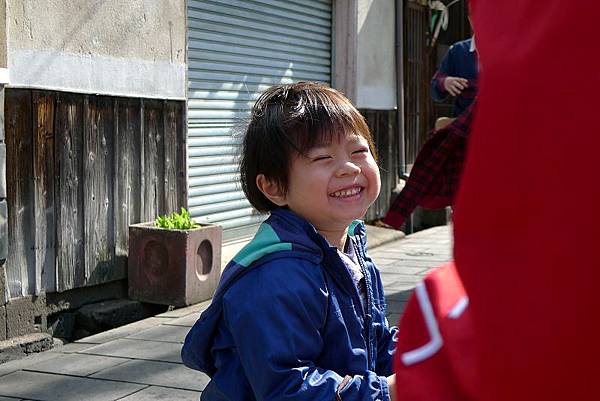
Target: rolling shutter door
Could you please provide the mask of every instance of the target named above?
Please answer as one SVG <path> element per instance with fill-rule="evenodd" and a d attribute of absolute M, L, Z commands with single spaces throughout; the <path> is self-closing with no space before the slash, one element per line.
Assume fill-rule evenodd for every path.
<path fill-rule="evenodd" d="M 273 84 L 310 80 L 331 83 L 331 0 L 188 0 L 188 201 L 190 213 L 197 221 L 219 223 L 224 229 L 224 240 L 250 235 L 264 217 L 253 212 L 240 187 L 237 158 L 242 133 L 251 108 L 261 92 Z"/>

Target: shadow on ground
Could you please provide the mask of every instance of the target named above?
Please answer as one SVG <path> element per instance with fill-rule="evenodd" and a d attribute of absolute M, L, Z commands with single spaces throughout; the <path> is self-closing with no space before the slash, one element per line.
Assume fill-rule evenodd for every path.
<path fill-rule="evenodd" d="M 386 315 L 388 319 L 390 325 L 394 326 L 398 324 L 400 318 L 413 291 L 413 289 L 408 290 L 394 291 L 386 292 L 386 296 L 387 310 Z"/>

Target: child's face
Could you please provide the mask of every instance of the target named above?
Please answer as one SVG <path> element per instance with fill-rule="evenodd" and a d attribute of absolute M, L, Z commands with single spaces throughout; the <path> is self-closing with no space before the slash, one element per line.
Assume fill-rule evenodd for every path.
<path fill-rule="evenodd" d="M 288 190 L 285 196 L 285 202 L 290 209 L 310 222 L 321 232 L 328 231 L 345 230 L 353 220 L 362 218 L 379 193 L 381 184 L 378 167 L 369 149 L 368 142 L 361 136 L 352 134 L 336 138 L 329 144 L 318 146 L 310 150 L 304 155 L 293 156 L 288 179 Z"/>

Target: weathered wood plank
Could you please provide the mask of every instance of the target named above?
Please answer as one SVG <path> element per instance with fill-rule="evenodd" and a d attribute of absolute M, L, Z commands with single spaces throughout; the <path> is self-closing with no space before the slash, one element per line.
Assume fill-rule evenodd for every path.
<path fill-rule="evenodd" d="M 140 164 L 140 200 L 139 198 L 140 206 L 140 218 L 141 222 L 146 221 L 145 213 L 146 207 L 146 202 L 145 198 L 146 190 L 146 183 L 144 171 L 145 171 L 145 139 L 144 141 L 145 123 L 144 119 L 145 111 L 145 104 L 143 98 L 139 100 L 140 114 L 140 130 L 138 134 L 139 139 L 140 143 L 140 152 L 139 156 Z"/>
<path fill-rule="evenodd" d="M 83 184 L 83 99 L 80 95 L 58 93 L 56 105 L 56 155 L 58 176 L 56 182 L 56 220 L 57 230 L 56 247 L 57 251 L 56 274 L 57 278 L 56 290 L 60 292 L 83 286 L 85 281 L 84 230 Z"/>
<path fill-rule="evenodd" d="M 177 115 L 176 105 L 172 102 L 165 101 L 163 104 L 164 108 L 164 133 L 164 179 L 163 188 L 165 209 L 165 213 L 170 213 L 173 211 L 179 211 L 178 192 L 177 161 L 178 144 L 177 143 L 178 138 Z"/>
<path fill-rule="evenodd" d="M 188 196 L 187 163 L 187 135 L 185 113 L 186 103 L 181 101 L 171 101 L 173 108 L 173 115 L 172 117 L 174 121 L 172 128 L 176 131 L 177 145 L 177 160 L 176 164 L 177 184 L 177 208 L 183 207 L 188 208 Z"/>
<path fill-rule="evenodd" d="M 114 222 L 113 185 L 112 180 L 114 175 L 113 150 L 114 130 L 113 117 L 113 103 L 109 97 L 88 96 L 84 97 L 84 162 L 84 211 L 86 284 L 91 285 L 102 283 L 126 277 L 124 271 L 117 271 L 114 267 L 115 235 Z"/>
<path fill-rule="evenodd" d="M 129 225 L 141 222 L 141 170 L 140 117 L 140 102 L 132 99 L 115 98 L 115 174 L 114 178 L 115 212 L 115 258 L 116 269 L 126 269 L 128 251 Z"/>
<path fill-rule="evenodd" d="M 56 95 L 47 92 L 33 91 L 32 95 L 33 105 L 33 120 L 34 124 L 33 135 L 33 168 L 34 190 L 34 220 L 36 224 L 35 243 L 35 277 L 30 278 L 35 280 L 35 294 L 39 295 L 42 289 L 51 292 L 56 291 L 55 268 L 55 235 L 56 231 L 54 206 L 54 119 Z"/>
<path fill-rule="evenodd" d="M 397 148 L 393 147 L 395 143 L 394 138 L 397 137 L 395 126 L 396 115 L 394 111 L 382 111 L 380 115 L 379 129 L 380 129 L 380 158 L 382 167 L 381 171 L 382 189 L 377 213 L 379 217 L 383 217 L 389 207 L 392 190 L 395 188 L 397 179 L 397 169 L 394 158 L 394 154 L 397 153 Z"/>
<path fill-rule="evenodd" d="M 15 89 L 6 89 L 5 96 L 5 108 L 7 159 L 6 173 L 7 183 L 8 225 L 8 255 L 6 263 L 7 284 L 9 292 L 9 298 L 17 297 L 34 292 L 35 284 L 35 255 L 34 251 L 35 245 L 33 212 L 32 157 L 33 152 L 32 133 L 32 111 L 31 92 L 27 90 Z"/>
<path fill-rule="evenodd" d="M 164 195 L 164 140 L 163 111 L 162 102 L 157 100 L 143 100 L 144 105 L 142 117 L 143 121 L 143 126 L 142 137 L 144 142 L 143 149 L 143 168 L 144 184 L 143 189 L 144 207 L 142 211 L 142 220 L 147 221 L 154 220 L 157 215 L 166 213 Z"/>

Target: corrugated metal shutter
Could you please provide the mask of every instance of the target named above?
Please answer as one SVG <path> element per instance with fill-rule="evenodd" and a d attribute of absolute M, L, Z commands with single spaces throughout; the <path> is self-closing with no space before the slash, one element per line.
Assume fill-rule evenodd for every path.
<path fill-rule="evenodd" d="M 259 94 L 271 85 L 306 80 L 331 83 L 331 35 L 332 7 L 331 0 L 188 0 L 188 184 L 190 213 L 198 222 L 214 222 L 223 225 L 225 240 L 250 234 L 263 217 L 255 213 L 241 191 L 237 163 L 237 153 L 241 134 L 252 106 Z"/>

